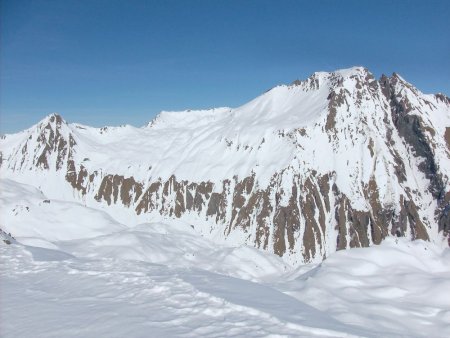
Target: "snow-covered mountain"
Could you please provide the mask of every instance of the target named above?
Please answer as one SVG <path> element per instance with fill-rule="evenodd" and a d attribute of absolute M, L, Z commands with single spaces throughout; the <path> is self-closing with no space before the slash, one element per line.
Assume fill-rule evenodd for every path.
<path fill-rule="evenodd" d="M 204 236 L 236 244 L 246 244 L 275 253 L 291 264 L 319 261 L 336 250 L 378 244 L 388 236 L 404 236 L 411 239 L 442 241 L 450 230 L 450 99 L 443 94 L 425 95 L 394 72 L 391 77 L 382 76 L 378 81 L 366 68 L 356 67 L 328 73 L 319 72 L 304 80 L 276 87 L 239 108 L 220 108 L 200 111 L 162 112 L 144 128 L 129 126 L 94 128 L 77 124 L 68 124 L 60 115 L 50 115 L 36 125 L 20 133 L 2 136 L 0 143 L 0 176 L 38 187 L 48 198 L 81 202 L 90 208 L 101 209 L 126 223 L 136 224 L 158 219 L 177 218 L 188 223 Z"/>

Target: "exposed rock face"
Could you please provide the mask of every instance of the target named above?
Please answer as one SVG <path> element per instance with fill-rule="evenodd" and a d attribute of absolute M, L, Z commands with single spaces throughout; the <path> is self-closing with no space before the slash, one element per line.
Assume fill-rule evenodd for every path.
<path fill-rule="evenodd" d="M 183 219 L 197 227 L 196 223 L 210 224 L 210 229 L 204 233 L 252 245 L 275 253 L 294 263 L 320 261 L 333 251 L 378 244 L 387 236 L 406 236 L 411 239 L 436 240 L 450 232 L 450 101 L 444 94 L 424 95 L 396 74 L 376 80 L 364 67 L 331 73 L 316 73 L 307 80 L 294 82 L 288 86 L 277 87 L 246 105 L 237 109 L 173 114 L 162 114 L 144 129 L 126 127 L 97 129 L 76 125 L 68 125 L 59 115 L 52 115 L 24 133 L 6 137 L 1 140 L 0 167 L 2 174 L 9 177 L 19 177 L 45 189 L 48 176 L 69 187 L 74 198 L 94 207 L 100 204 L 131 209 L 142 220 L 151 215 Z M 100 149 L 112 149 L 108 155 L 102 155 Z M 159 146 L 167 138 L 167 149 Z M 35 178 L 28 178 L 31 171 Z"/>
<path fill-rule="evenodd" d="M 429 188 L 434 197 L 440 199 L 444 191 L 444 186 L 436 165 L 430 142 L 426 139 L 425 131 L 426 127 L 423 121 L 419 115 L 409 114 L 413 108 L 407 97 L 398 96 L 393 85 L 389 85 L 390 80 L 386 80 L 383 84 L 389 86 L 384 90 L 387 92 L 392 114 L 392 119 L 399 134 L 411 147 L 416 157 L 420 157 L 424 159 L 418 167 L 425 175 L 430 182 Z M 392 82 L 398 82 L 398 78 L 394 75 Z M 430 133 L 434 133 L 434 129 L 429 129 Z"/>
<path fill-rule="evenodd" d="M 445 135 L 445 139 L 447 146 L 447 147 L 450 151 L 450 127 L 446 127 Z"/>
<path fill-rule="evenodd" d="M 425 174 L 425 176 L 429 181 L 428 189 L 439 204 L 436 212 L 439 223 L 439 231 L 444 230 L 448 232 L 450 225 L 448 222 L 448 211 L 450 207 L 448 195 L 449 191 L 447 184 L 444 181 L 443 173 L 439 171 L 439 167 L 436 162 L 434 149 L 436 145 L 433 139 L 436 135 L 435 130 L 427 124 L 419 114 L 410 114 L 416 108 L 408 96 L 401 96 L 396 89 L 399 83 L 405 85 L 417 95 L 417 90 L 410 85 L 405 83 L 396 73 L 391 79 L 384 77 L 382 81 L 383 90 L 390 104 L 391 111 L 394 124 L 399 134 L 411 148 L 414 156 L 420 158 L 418 169 Z M 410 211 L 410 201 L 406 203 L 404 208 L 408 210 L 408 216 L 413 223 L 418 216 L 415 205 Z M 441 94 L 437 94 L 435 98 L 449 106 L 449 99 L 445 96 Z M 448 149 L 450 136 L 449 127 L 445 127 L 444 138 Z M 420 238 L 427 238 L 425 228 L 420 233 Z M 429 106 L 434 106 L 430 101 L 424 101 Z M 448 182 L 448 176 L 444 179 Z M 420 218 L 417 220 L 420 225 Z"/>

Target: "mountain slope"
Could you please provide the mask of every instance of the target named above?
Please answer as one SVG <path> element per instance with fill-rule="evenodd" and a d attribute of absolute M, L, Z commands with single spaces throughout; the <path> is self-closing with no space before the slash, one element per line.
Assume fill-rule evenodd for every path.
<path fill-rule="evenodd" d="M 380 243 L 386 236 L 393 235 L 437 241 L 450 230 L 450 99 L 442 94 L 424 95 L 397 74 L 376 80 L 366 68 L 355 67 L 330 73 L 315 73 L 306 80 L 276 87 L 237 109 L 221 108 L 203 111 L 163 112 L 145 127 L 135 128 L 130 126 L 97 128 L 67 123 L 58 115 L 51 115 L 33 127 L 21 133 L 4 136 L 0 142 L 2 176 L 39 187 L 48 197 L 80 201 L 90 207 L 103 209 L 122 221 L 137 223 L 159 218 L 179 218 L 192 224 L 196 230 L 206 236 L 239 244 L 245 243 L 277 254 L 293 264 L 321 260 L 336 250 Z"/>

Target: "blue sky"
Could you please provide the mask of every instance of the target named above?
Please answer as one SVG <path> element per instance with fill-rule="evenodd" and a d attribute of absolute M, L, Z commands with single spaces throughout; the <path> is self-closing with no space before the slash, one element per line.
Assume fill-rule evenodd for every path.
<path fill-rule="evenodd" d="M 377 76 L 396 71 L 423 91 L 450 93 L 450 1 L 170 1 L 86 1 L 47 1 L 1 0 L 0 119 L 0 133 L 13 132 L 29 127 L 49 113 L 58 112 L 68 121 L 98 126 L 129 123 L 138 126 L 145 124 L 161 110 L 176 110 L 241 105 L 275 85 L 305 78 L 315 71 L 326 71 L 358 65 L 366 66 Z"/>

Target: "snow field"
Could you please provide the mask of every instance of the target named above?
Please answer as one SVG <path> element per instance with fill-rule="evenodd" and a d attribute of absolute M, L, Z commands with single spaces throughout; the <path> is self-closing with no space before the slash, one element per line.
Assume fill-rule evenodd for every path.
<path fill-rule="evenodd" d="M 231 247 L 204 238 L 188 225 L 180 222 L 142 224 L 131 227 L 119 223 L 103 212 L 72 203 L 67 204 L 53 200 L 43 203 L 47 198 L 34 188 L 11 181 L 1 181 L 0 210 L 9 217 L 3 230 L 15 236 L 17 243 L 0 245 L 0 322 L 2 337 L 96 337 L 100 336 L 167 337 L 383 337 L 446 337 L 450 335 L 450 298 L 446 292 L 450 287 L 450 249 L 435 244 L 418 241 L 412 243 L 403 239 L 387 239 L 381 246 L 337 252 L 318 265 L 301 266 L 294 269 L 277 256 L 247 246 Z M 8 213 L 19 204 L 23 207 L 17 215 Z"/>

